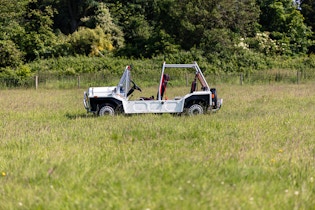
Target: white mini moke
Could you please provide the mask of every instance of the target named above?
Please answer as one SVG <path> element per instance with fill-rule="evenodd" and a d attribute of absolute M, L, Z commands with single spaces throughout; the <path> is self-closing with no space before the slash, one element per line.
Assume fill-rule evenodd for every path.
<path fill-rule="evenodd" d="M 156 99 L 153 97 L 146 98 L 142 97 L 136 100 L 129 100 L 130 95 L 136 90 L 141 91 L 141 88 L 136 85 L 134 81 L 131 80 L 131 66 L 126 66 L 125 70 L 117 86 L 107 87 L 90 87 L 84 94 L 84 106 L 87 111 L 101 116 L 105 115 L 124 114 L 163 113 L 183 114 L 194 115 L 203 114 L 216 111 L 220 109 L 224 99 L 217 98 L 217 93 L 215 88 L 210 88 L 204 76 L 197 63 L 195 62 L 191 64 L 166 64 L 164 61 L 162 68 L 161 76 Z M 192 68 L 195 74 L 195 78 L 191 85 L 191 92 L 181 97 L 177 97 L 173 99 L 163 99 L 163 96 L 170 78 L 165 72 L 165 68 Z M 198 81 L 201 88 L 197 91 Z"/>

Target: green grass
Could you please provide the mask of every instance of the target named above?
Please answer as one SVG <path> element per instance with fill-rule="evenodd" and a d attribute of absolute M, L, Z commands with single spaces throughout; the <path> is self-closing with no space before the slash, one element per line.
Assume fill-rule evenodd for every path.
<path fill-rule="evenodd" d="M 218 113 L 192 117 L 185 116 L 177 117 L 170 115 L 140 115 L 107 117 L 99 118 L 85 113 L 82 101 L 84 91 L 80 89 L 64 90 L 0 90 L 0 118 L 0 209 L 315 209 L 315 132 L 315 87 L 312 83 L 306 85 L 259 85 L 251 86 L 225 85 L 217 86 L 219 96 L 224 97 L 224 106 Z M 142 96 L 156 93 L 155 88 L 143 88 Z M 169 95 L 183 95 L 181 88 L 175 88 L 175 92 L 167 90 Z"/>

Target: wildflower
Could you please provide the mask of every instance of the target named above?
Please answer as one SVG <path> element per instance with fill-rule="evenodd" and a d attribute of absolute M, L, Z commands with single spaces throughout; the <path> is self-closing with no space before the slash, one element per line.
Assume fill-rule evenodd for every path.
<path fill-rule="evenodd" d="M 294 193 L 295 195 L 299 195 L 299 191 L 295 191 Z"/>
<path fill-rule="evenodd" d="M 281 153 L 284 151 L 281 149 L 279 149 L 278 152 Z"/>
<path fill-rule="evenodd" d="M 7 173 L 3 172 L 1 174 L 3 177 L 7 175 L 5 174 Z"/>

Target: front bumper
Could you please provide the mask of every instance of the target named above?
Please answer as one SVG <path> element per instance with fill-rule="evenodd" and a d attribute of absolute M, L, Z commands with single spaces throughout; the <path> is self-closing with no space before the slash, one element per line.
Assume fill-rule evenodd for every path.
<path fill-rule="evenodd" d="M 84 96 L 83 103 L 86 110 L 89 110 L 90 108 L 89 103 L 89 99 L 87 95 L 87 92 L 84 92 Z"/>
<path fill-rule="evenodd" d="M 219 110 L 221 109 L 219 108 L 221 108 L 223 103 L 223 99 L 219 99 L 218 98 L 217 103 L 215 107 L 211 107 L 211 105 L 208 110 L 208 111 L 215 112 Z"/>

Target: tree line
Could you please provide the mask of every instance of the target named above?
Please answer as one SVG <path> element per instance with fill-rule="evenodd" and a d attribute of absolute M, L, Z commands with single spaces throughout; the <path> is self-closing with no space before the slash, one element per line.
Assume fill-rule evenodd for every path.
<path fill-rule="evenodd" d="M 95 56 L 105 56 L 109 55 L 138 58 L 149 58 L 160 55 L 174 55 L 189 51 L 195 52 L 197 56 L 201 56 L 211 62 L 219 62 L 239 54 L 250 54 L 268 56 L 297 56 L 314 52 L 315 4 L 313 0 L 239 0 L 235 1 L 227 0 L 110 0 L 0 0 L 0 68 L 8 67 L 14 68 L 37 59 L 78 55 Z"/>

